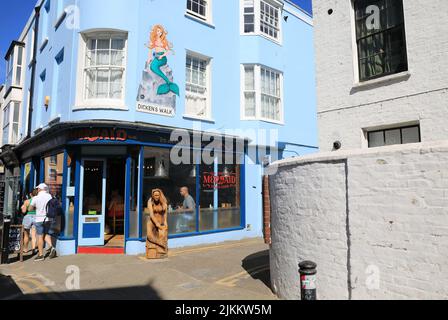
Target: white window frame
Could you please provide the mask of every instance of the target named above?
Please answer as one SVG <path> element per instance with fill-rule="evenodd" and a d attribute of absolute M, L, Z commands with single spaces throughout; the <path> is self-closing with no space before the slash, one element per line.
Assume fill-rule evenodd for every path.
<path fill-rule="evenodd" d="M 253 0 L 254 2 L 254 32 L 245 32 L 244 25 L 244 0 L 240 0 L 240 34 L 243 36 L 254 36 L 254 35 L 263 37 L 276 43 L 281 45 L 283 41 L 283 27 L 282 23 L 283 21 L 282 17 L 283 9 L 284 4 L 282 0 Z M 273 37 L 268 34 L 261 32 L 260 28 L 261 24 L 261 1 L 265 2 L 269 5 L 274 6 L 279 12 L 279 17 L 278 36 L 277 38 Z"/>
<path fill-rule="evenodd" d="M 212 105 L 211 101 L 212 95 L 212 58 L 189 50 L 187 50 L 185 57 L 190 56 L 194 58 L 203 60 L 207 61 L 206 68 L 206 96 L 205 94 L 206 102 L 206 106 L 207 112 L 205 116 L 200 116 L 192 114 L 187 114 L 187 103 L 188 95 L 195 96 L 204 97 L 201 95 L 197 95 L 193 93 L 189 93 L 186 89 L 185 92 L 185 102 L 184 113 L 183 117 L 185 118 L 202 120 L 209 121 L 213 122 L 212 113 Z M 187 85 L 187 78 L 185 84 Z M 186 62 L 185 67 L 186 69 Z"/>
<path fill-rule="evenodd" d="M 14 102 L 10 101 L 9 103 L 5 104 L 4 109 L 3 107 L 1 111 L 2 113 L 2 128 L 1 126 L 2 134 L 2 146 L 5 145 L 9 144 L 11 136 L 11 104 Z M 8 122 L 7 136 L 6 143 L 5 142 L 5 122 L 6 118 Z M 5 110 L 8 109 L 8 115 L 9 116 L 5 117 Z"/>
<path fill-rule="evenodd" d="M 378 84 L 385 83 L 391 80 L 405 78 L 411 75 L 411 69 L 412 61 L 409 57 L 409 47 L 407 46 L 406 48 L 408 56 L 407 57 L 408 70 L 398 73 L 387 75 L 377 78 L 361 81 L 359 74 L 359 60 L 356 27 L 355 2 L 357 0 L 350 0 L 350 19 L 352 43 L 352 54 L 353 72 L 354 70 L 353 79 L 353 87 L 358 88 L 365 87 L 374 84 Z M 403 1 L 403 5 L 405 24 L 406 26 L 406 3 L 407 2 Z M 405 27 L 405 37 L 406 45 L 408 42 L 408 34 Z"/>
<path fill-rule="evenodd" d="M 207 23 L 208 24 L 212 24 L 213 16 L 213 0 L 205 0 L 206 2 L 206 14 L 207 15 L 203 16 L 187 8 L 187 1 L 185 2 L 186 8 L 186 15 L 187 15 L 198 21 Z"/>
<path fill-rule="evenodd" d="M 6 89 L 7 89 L 12 86 L 15 81 L 15 76 L 14 78 L 15 70 L 15 63 L 16 55 L 15 50 L 16 48 L 14 46 L 11 53 L 6 61 L 6 72 L 5 83 Z"/>
<path fill-rule="evenodd" d="M 284 93 L 283 76 L 283 72 L 263 65 L 257 64 L 241 64 L 240 70 L 241 96 L 240 100 L 241 110 L 241 120 L 261 121 L 278 124 L 280 125 L 284 125 Z M 261 90 L 261 69 L 265 69 L 275 73 L 279 74 L 280 90 L 280 104 L 279 106 L 280 120 L 278 120 L 262 117 L 261 102 L 262 93 Z M 255 117 L 246 117 L 245 106 L 245 67 L 254 67 L 254 78 L 255 82 L 254 84 L 255 92 Z"/>
<path fill-rule="evenodd" d="M 79 43 L 78 56 L 77 85 L 76 103 L 73 108 L 74 110 L 85 109 L 106 109 L 129 110 L 125 104 L 126 98 L 127 68 L 128 44 L 128 33 L 120 30 L 100 30 L 98 31 L 93 31 L 80 34 L 80 39 Z M 85 91 L 86 89 L 86 71 L 85 59 L 88 46 L 88 42 L 92 39 L 110 38 L 113 37 L 120 37 L 124 40 L 123 59 L 123 70 L 122 91 L 122 95 L 121 99 L 86 99 Z"/>
<path fill-rule="evenodd" d="M 8 115 L 7 144 L 16 144 L 20 139 L 20 133 L 21 113 L 22 113 L 20 101 L 11 100 L 1 109 L 2 115 L 2 127 L 1 125 L 2 137 L 1 143 L 3 146 L 4 135 L 3 135 L 5 127 L 5 121 L 4 112 L 8 107 Z M 17 126 L 17 134 L 16 141 L 12 141 L 14 128 L 15 123 Z M 14 123 L 14 114 L 17 107 L 18 109 L 18 121 Z"/>

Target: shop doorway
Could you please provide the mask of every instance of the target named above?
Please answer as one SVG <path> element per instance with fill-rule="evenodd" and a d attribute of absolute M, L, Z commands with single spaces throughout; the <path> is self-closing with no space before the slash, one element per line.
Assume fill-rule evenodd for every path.
<path fill-rule="evenodd" d="M 102 159 L 82 159 L 80 191 L 79 236 L 78 238 L 79 246 L 95 246 L 118 247 L 124 247 L 125 212 L 124 197 L 126 172 L 125 174 L 126 162 L 124 158 L 106 158 Z"/>
<path fill-rule="evenodd" d="M 126 164 L 126 159 L 122 158 L 115 158 L 107 160 L 107 176 L 108 178 L 106 184 L 106 202 L 107 206 L 106 211 L 105 232 L 105 246 L 116 247 L 124 247 L 125 209 L 124 201 L 125 187 L 125 180 L 126 176 L 125 172 Z"/>

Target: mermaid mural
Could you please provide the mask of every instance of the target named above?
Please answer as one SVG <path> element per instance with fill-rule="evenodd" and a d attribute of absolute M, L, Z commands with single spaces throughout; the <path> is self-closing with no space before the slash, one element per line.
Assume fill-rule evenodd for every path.
<path fill-rule="evenodd" d="M 149 44 L 146 45 L 150 50 L 143 74 L 142 81 L 139 88 L 137 103 L 137 111 L 152 113 L 169 116 L 174 116 L 175 108 L 176 95 L 179 96 L 179 87 L 173 81 L 172 71 L 168 65 L 168 61 L 167 57 L 170 52 L 175 53 L 172 49 L 172 44 L 168 42 L 167 37 L 168 33 L 162 25 L 157 24 L 153 26 L 150 35 Z"/>

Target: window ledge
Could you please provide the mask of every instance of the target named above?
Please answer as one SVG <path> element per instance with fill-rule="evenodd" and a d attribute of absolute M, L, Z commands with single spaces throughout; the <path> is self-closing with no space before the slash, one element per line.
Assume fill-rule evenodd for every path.
<path fill-rule="evenodd" d="M 206 122 L 215 123 L 215 120 L 211 118 L 209 118 L 197 116 L 185 114 L 183 116 L 184 119 L 191 120 L 195 120 L 202 121 Z"/>
<path fill-rule="evenodd" d="M 107 101 L 101 100 L 102 101 L 97 101 L 90 103 L 86 103 L 75 105 L 72 109 L 72 111 L 93 110 L 102 110 L 123 111 L 129 111 L 129 108 L 125 105 L 121 103 L 112 103 Z"/>
<path fill-rule="evenodd" d="M 186 12 L 185 15 L 185 17 L 192 20 L 200 23 L 204 25 L 205 26 L 209 27 L 213 29 L 215 29 L 215 25 L 211 23 L 206 20 L 204 20 L 193 14 L 188 12 Z"/>
<path fill-rule="evenodd" d="M 369 80 L 362 82 L 358 82 L 353 85 L 352 90 L 353 91 L 357 91 L 365 89 L 369 89 L 376 86 L 385 85 L 394 83 L 408 80 L 410 78 L 411 74 L 409 71 L 405 71 L 400 73 L 390 75 L 375 79 Z"/>
<path fill-rule="evenodd" d="M 254 36 L 263 38 L 280 46 L 282 46 L 282 42 L 281 41 L 274 38 L 268 36 L 262 33 L 253 32 L 251 33 L 241 33 L 241 36 Z"/>
<path fill-rule="evenodd" d="M 285 125 L 284 121 L 280 121 L 274 120 L 263 118 L 241 118 L 241 121 L 257 121 L 264 122 L 272 124 L 280 125 L 284 126 Z"/>

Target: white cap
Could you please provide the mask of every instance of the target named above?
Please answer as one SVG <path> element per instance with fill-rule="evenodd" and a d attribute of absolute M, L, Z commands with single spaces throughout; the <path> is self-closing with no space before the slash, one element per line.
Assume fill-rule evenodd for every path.
<path fill-rule="evenodd" d="M 44 183 L 40 183 L 42 184 L 39 184 L 36 188 L 40 190 L 44 190 L 46 191 L 48 190 L 48 186 Z"/>

